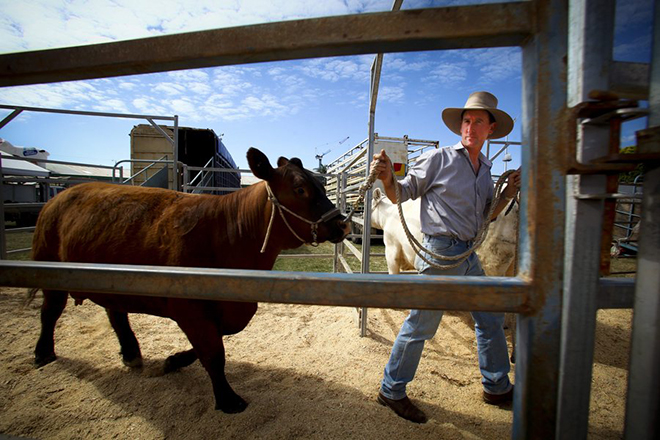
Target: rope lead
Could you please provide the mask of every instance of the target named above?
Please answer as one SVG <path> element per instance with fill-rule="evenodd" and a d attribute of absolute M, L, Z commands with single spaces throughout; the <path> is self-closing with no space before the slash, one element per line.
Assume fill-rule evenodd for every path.
<path fill-rule="evenodd" d="M 399 186 L 395 176 L 393 165 L 391 163 L 392 177 L 395 188 L 399 217 L 404 230 L 411 246 L 417 255 L 425 262 L 433 267 L 444 270 L 454 268 L 459 266 L 475 251 L 481 246 L 487 235 L 491 217 L 502 196 L 502 187 L 508 176 L 515 170 L 509 170 L 502 174 L 495 185 L 495 194 L 491 204 L 487 218 L 484 222 L 477 234 L 477 238 L 472 246 L 461 254 L 453 256 L 446 256 L 437 254 L 426 248 L 416 239 L 410 231 L 403 215 Z M 375 172 L 374 168 L 372 165 L 368 178 L 360 187 L 358 191 L 358 197 L 353 204 L 351 210 L 346 219 L 346 222 L 350 221 L 355 211 L 363 201 L 367 191 L 371 189 L 379 174 Z M 446 265 L 442 265 L 432 262 L 423 255 L 421 251 L 437 259 L 447 261 L 456 261 L 458 262 Z"/>

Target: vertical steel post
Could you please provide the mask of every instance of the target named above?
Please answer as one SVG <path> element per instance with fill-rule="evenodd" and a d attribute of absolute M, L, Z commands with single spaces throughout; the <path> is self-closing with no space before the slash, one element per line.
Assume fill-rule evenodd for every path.
<path fill-rule="evenodd" d="M 629 440 L 648 440 L 660 438 L 660 338 L 660 161 L 656 159 L 645 164 L 638 259 L 633 322 L 633 329 L 625 427 L 625 438 Z M 652 141 L 640 146 L 640 152 L 660 155 L 660 6 L 656 1 L 655 6 L 649 106 L 650 110 L 649 123 Z"/>
<path fill-rule="evenodd" d="M 5 216 L 4 201 L 5 199 L 4 194 L 4 174 L 2 170 L 2 157 L 0 154 L 0 218 L 1 222 L 0 229 L 0 259 L 7 259 L 6 246 L 5 220 Z"/>
<path fill-rule="evenodd" d="M 335 203 L 342 213 L 347 211 L 346 210 L 345 200 L 342 196 L 341 181 L 341 173 L 337 173 L 339 174 L 335 174 L 336 180 Z M 340 265 L 339 260 L 339 254 L 343 252 L 343 241 L 334 245 L 333 260 L 333 273 L 337 273 Z"/>
<path fill-rule="evenodd" d="M 567 188 L 564 295 L 562 306 L 560 367 L 559 372 L 559 391 L 557 417 L 557 439 L 587 438 L 588 431 L 589 407 L 592 374 L 597 310 L 596 301 L 600 267 L 601 240 L 604 211 L 604 200 L 580 200 L 575 194 L 601 194 L 606 192 L 606 175 L 567 176 Z M 568 105 L 572 107 L 588 100 L 592 90 L 609 90 L 609 70 L 612 60 L 615 7 L 615 0 L 575 0 L 570 3 L 569 16 L 568 87 Z M 585 162 L 608 154 L 610 125 L 606 124 L 597 126 L 580 124 L 578 128 L 578 144 L 576 149 L 579 161 Z M 574 125 L 579 121 L 567 121 Z"/>
<path fill-rule="evenodd" d="M 369 134 L 368 141 L 367 150 L 365 158 L 365 179 L 368 178 L 370 171 L 370 165 L 374 152 L 375 130 L 375 112 L 382 64 L 383 54 L 377 54 L 371 68 L 370 95 L 370 105 L 368 127 Z M 370 249 L 371 211 L 372 191 L 367 191 L 364 198 L 363 223 L 362 246 L 362 254 L 361 273 L 369 273 L 370 269 Z M 360 310 L 360 333 L 361 337 L 366 336 L 367 324 L 367 308 L 363 306 Z"/>
<path fill-rule="evenodd" d="M 181 190 L 181 186 L 179 180 L 179 164 L 178 160 L 179 154 L 179 144 L 178 121 L 178 115 L 174 115 L 174 134 L 173 157 L 174 162 L 173 167 L 173 189 L 179 191 Z"/>
<path fill-rule="evenodd" d="M 383 53 L 378 53 L 374 59 L 371 70 L 370 93 L 370 106 L 368 127 L 369 133 L 366 160 L 365 178 L 368 178 L 370 171 L 370 164 L 374 153 L 375 131 L 375 113 L 381 73 L 383 58 Z M 361 273 L 369 273 L 370 269 L 371 239 L 370 235 L 371 231 L 371 210 L 372 192 L 368 191 L 364 198 L 363 227 Z M 366 336 L 367 326 L 367 307 L 361 308 L 360 318 L 361 336 Z M 403 0 L 393 0 L 392 11 L 396 11 L 400 10 Z"/>
<path fill-rule="evenodd" d="M 562 157 L 566 146 L 563 119 L 566 108 L 566 83 L 567 23 L 568 7 L 567 0 L 537 0 L 534 19 L 535 34 L 523 44 L 522 121 L 523 154 L 522 163 L 523 198 L 520 213 L 519 276 L 532 278 L 533 286 L 529 301 L 533 314 L 519 316 L 517 330 L 516 382 L 514 396 L 514 415 L 512 437 L 518 439 L 554 438 L 555 434 L 558 386 L 558 377 L 564 232 L 565 183 Z"/>

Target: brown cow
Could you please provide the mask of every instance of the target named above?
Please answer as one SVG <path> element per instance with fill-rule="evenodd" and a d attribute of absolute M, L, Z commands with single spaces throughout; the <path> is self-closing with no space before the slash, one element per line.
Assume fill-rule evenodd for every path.
<path fill-rule="evenodd" d="M 273 168 L 264 154 L 252 147 L 246 155 L 253 174 L 265 181 L 225 196 L 186 194 L 169 190 L 96 183 L 82 184 L 66 190 L 45 205 L 39 217 L 33 239 L 33 259 L 44 261 L 159 265 L 271 270 L 281 250 L 299 247 L 303 242 L 340 242 L 349 233 L 349 227 L 326 196 L 323 187 L 311 173 L 303 168 L 299 159 L 278 159 L 278 168 Z M 77 304 L 88 299 L 106 308 L 112 326 L 118 337 L 124 363 L 131 367 L 143 365 L 138 342 L 130 326 L 127 313 L 144 313 L 174 319 L 188 338 L 194 349 L 171 356 L 166 363 L 166 372 L 188 365 L 198 358 L 210 376 L 216 401 L 216 408 L 228 413 L 242 412 L 248 404 L 233 391 L 225 377 L 225 354 L 222 336 L 236 333 L 244 329 L 257 310 L 257 303 L 163 298 L 75 292 L 71 294 Z M 35 365 L 39 367 L 54 361 L 54 328 L 66 305 L 68 292 L 45 290 L 41 313 L 41 334 L 35 349 Z M 279 204 L 285 210 L 286 224 L 280 215 L 270 216 Z M 265 237 L 270 221 L 272 225 L 270 236 Z"/>

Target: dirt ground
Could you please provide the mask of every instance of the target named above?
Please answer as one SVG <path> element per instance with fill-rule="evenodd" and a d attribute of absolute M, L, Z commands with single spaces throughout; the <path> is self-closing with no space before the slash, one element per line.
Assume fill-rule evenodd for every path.
<path fill-rule="evenodd" d="M 343 439 L 426 438 L 449 439 L 505 439 L 511 436 L 512 409 L 489 406 L 480 401 L 481 386 L 471 319 L 468 313 L 447 313 L 435 338 L 428 343 L 416 378 L 408 393 L 431 418 L 425 426 L 406 422 L 375 401 L 380 378 L 395 336 L 407 312 L 398 310 L 369 309 L 367 337 L 360 338 L 354 308 L 263 304 L 245 331 L 226 339 L 228 357 L 227 376 L 234 389 L 250 403 L 245 412 L 232 416 L 215 411 L 210 381 L 199 361 L 175 374 L 162 374 L 163 359 L 190 346 L 176 324 L 164 318 L 131 314 L 133 327 L 141 344 L 145 366 L 134 371 L 122 365 L 118 344 L 103 309 L 89 302 L 76 307 L 71 300 L 55 331 L 58 360 L 38 370 L 32 366 L 33 350 L 38 334 L 40 297 L 30 306 L 22 307 L 24 289 L 1 288 L 0 295 L 0 434 L 41 439 L 211 439 L 215 438 L 258 439 Z M 631 318 L 631 310 L 599 311 L 590 420 L 590 439 L 622 438 Z"/>

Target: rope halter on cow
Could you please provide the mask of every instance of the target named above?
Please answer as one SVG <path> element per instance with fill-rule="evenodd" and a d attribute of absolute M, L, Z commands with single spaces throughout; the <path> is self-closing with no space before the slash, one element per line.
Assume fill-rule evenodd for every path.
<path fill-rule="evenodd" d="M 491 221 L 490 220 L 503 194 L 503 186 L 508 178 L 515 170 L 508 170 L 500 176 L 495 186 L 495 193 L 487 216 L 476 236 L 472 246 L 462 253 L 454 256 L 448 256 L 437 254 L 423 246 L 414 236 L 410 231 L 406 222 L 403 212 L 399 186 L 392 166 L 391 173 L 395 188 L 398 212 L 401 223 L 412 248 L 421 259 L 431 266 L 439 269 L 446 270 L 460 266 L 471 254 L 479 248 L 486 238 Z M 361 203 L 367 190 L 371 189 L 378 175 L 373 166 L 372 167 L 366 182 L 359 188 L 359 201 L 354 204 L 354 207 Z M 438 264 L 425 257 L 424 252 L 436 259 L 446 261 L 455 261 L 455 263 L 444 265 Z M 353 213 L 353 208 L 347 219 L 348 222 Z"/>
<path fill-rule="evenodd" d="M 297 214 L 281 204 L 277 199 L 272 191 L 268 182 L 264 182 L 266 187 L 269 199 L 273 206 L 268 226 L 263 245 L 260 252 L 264 253 L 270 236 L 276 210 L 278 211 L 284 223 L 293 235 L 304 244 L 309 244 L 315 247 L 319 245 L 317 238 L 318 225 L 342 213 L 336 207 L 329 210 L 321 216 L 319 220 L 315 221 L 308 220 Z M 311 229 L 312 242 L 310 243 L 299 236 L 293 229 L 287 220 L 283 211 L 285 211 L 298 219 L 307 223 L 310 225 Z"/>

